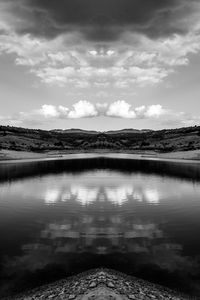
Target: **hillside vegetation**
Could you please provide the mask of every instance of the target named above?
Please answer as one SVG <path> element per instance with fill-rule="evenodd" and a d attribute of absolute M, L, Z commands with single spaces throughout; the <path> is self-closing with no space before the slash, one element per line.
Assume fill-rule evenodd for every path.
<path fill-rule="evenodd" d="M 116 131 L 101 132 L 91 131 L 86 131 L 77 129 L 63 130 L 51 130 L 49 131 L 33 129 L 29 129 L 6 126 L 0 126 L 0 149 L 4 149 L 22 151 L 27 151 L 42 152 L 54 150 L 86 150 L 99 149 L 122 150 L 130 151 L 143 150 L 151 150 L 161 152 L 183 151 L 200 149 L 200 126 L 188 127 L 176 129 L 168 129 L 156 131 L 150 130 L 143 130 L 127 129 Z"/>

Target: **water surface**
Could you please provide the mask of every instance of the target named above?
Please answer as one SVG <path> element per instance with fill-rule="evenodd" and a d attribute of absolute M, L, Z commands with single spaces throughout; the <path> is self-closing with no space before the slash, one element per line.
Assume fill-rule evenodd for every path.
<path fill-rule="evenodd" d="M 200 271 L 199 265 L 200 253 L 200 165 L 193 163 L 167 162 L 157 161 L 120 159 L 96 156 L 89 159 L 30 162 L 26 161 L 22 163 L 5 163 L 0 165 L 0 276 L 1 284 L 0 295 L 12 294 L 49 282 L 96 267 L 105 267 L 115 269 L 195 295 L 199 295 Z"/>

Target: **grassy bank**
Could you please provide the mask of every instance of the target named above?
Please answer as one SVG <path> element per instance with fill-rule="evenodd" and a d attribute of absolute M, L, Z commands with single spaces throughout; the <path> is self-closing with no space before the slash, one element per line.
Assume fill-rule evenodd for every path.
<path fill-rule="evenodd" d="M 57 158 L 62 157 L 66 157 L 70 154 L 90 153 L 94 153 L 103 154 L 110 153 L 133 154 L 135 158 L 136 157 L 141 158 L 154 158 L 174 160 L 174 159 L 191 160 L 200 160 L 200 150 L 180 151 L 174 152 L 160 153 L 152 151 L 119 151 L 121 150 L 115 151 L 98 149 L 92 150 L 77 151 L 73 150 L 63 151 L 52 151 L 37 153 L 29 151 L 20 151 L 10 150 L 2 149 L 4 150 L 0 150 L 0 161 L 9 160 L 35 159 Z"/>

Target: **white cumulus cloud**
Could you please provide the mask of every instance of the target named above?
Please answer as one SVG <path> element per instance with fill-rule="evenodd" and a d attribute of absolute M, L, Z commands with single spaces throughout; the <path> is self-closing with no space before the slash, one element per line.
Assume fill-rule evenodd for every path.
<path fill-rule="evenodd" d="M 39 113 L 40 114 L 45 116 L 43 117 L 49 118 L 53 117 L 58 118 L 64 118 L 68 116 L 68 111 L 70 110 L 66 107 L 62 106 L 61 105 L 57 107 L 53 105 L 49 105 L 45 104 L 41 106 L 43 107 L 38 111 Z"/>
<path fill-rule="evenodd" d="M 68 118 L 73 118 L 73 119 L 77 118 L 90 117 L 94 117 L 98 115 L 98 112 L 95 106 L 91 103 L 87 101 L 79 101 L 73 105 L 73 110 L 70 111 L 68 115 Z"/>
<path fill-rule="evenodd" d="M 158 105 L 143 106 L 132 108 L 131 104 L 130 104 L 123 100 L 120 100 L 110 104 L 106 112 L 106 115 L 111 117 L 115 117 L 132 119 L 151 118 L 158 118 L 162 115 L 166 114 L 167 110 L 162 107 L 161 105 L 157 104 Z"/>
<path fill-rule="evenodd" d="M 25 126 L 29 125 L 34 126 L 43 124 L 45 122 L 54 121 L 59 119 L 61 120 L 85 118 L 96 118 L 100 116 L 110 118 L 120 118 L 125 119 L 140 120 L 144 119 L 149 120 L 153 120 L 161 124 L 166 127 L 189 126 L 198 125 L 200 122 L 200 116 L 191 115 L 185 112 L 178 111 L 174 111 L 166 108 L 159 104 L 153 104 L 148 106 L 144 105 L 134 107 L 129 103 L 124 100 L 120 100 L 110 103 L 92 103 L 88 101 L 84 100 L 80 100 L 72 105 L 72 107 L 68 107 L 61 105 L 44 104 L 38 109 L 33 110 L 29 112 L 22 112 L 16 113 L 10 116 L 0 116 L 0 120 L 2 124 L 8 125 L 19 126 Z"/>
<path fill-rule="evenodd" d="M 59 106 L 51 105 L 46 104 L 42 105 L 41 109 L 31 112 L 30 115 L 41 115 L 45 117 L 46 118 L 51 118 L 66 119 L 64 118 L 74 119 L 81 118 L 94 117 L 98 115 L 98 111 L 95 105 L 89 102 L 90 101 L 81 100 L 73 104 L 72 110 L 67 107 L 60 105 Z"/>
<path fill-rule="evenodd" d="M 131 107 L 132 106 L 128 103 L 122 100 L 120 100 L 110 104 L 107 111 L 106 110 L 106 115 L 108 116 L 124 118 L 135 118 L 136 116 L 135 111 L 130 109 Z"/>

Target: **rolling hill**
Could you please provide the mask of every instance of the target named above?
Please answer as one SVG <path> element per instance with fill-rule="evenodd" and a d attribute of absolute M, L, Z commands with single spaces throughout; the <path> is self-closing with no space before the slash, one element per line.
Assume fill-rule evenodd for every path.
<path fill-rule="evenodd" d="M 56 150 L 74 150 L 78 151 L 85 150 L 102 149 L 134 151 L 139 150 L 151 150 L 161 152 L 183 151 L 200 149 L 200 126 L 188 127 L 173 129 L 166 129 L 157 131 L 145 129 L 147 130 L 124 129 L 116 131 L 100 132 L 77 129 L 62 130 L 58 129 L 48 131 L 37 129 L 31 129 L 7 126 L 0 126 L 0 149 L 4 149 L 22 151 L 42 152 Z"/>

